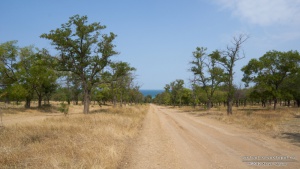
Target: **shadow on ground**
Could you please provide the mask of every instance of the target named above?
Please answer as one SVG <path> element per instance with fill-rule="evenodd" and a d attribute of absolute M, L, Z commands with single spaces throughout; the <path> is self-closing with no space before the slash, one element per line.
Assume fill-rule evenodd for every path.
<path fill-rule="evenodd" d="M 90 114 L 103 113 L 107 113 L 110 111 L 107 109 L 98 109 L 96 110 L 92 110 L 88 113 Z"/>
<path fill-rule="evenodd" d="M 282 138 L 284 138 L 290 140 L 291 142 L 292 143 L 300 147 L 300 133 L 292 133 L 284 132 L 286 133 L 282 133 Z"/>

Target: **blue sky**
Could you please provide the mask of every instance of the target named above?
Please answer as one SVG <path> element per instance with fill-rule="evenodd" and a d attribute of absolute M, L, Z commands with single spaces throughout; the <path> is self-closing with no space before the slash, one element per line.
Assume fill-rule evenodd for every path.
<path fill-rule="evenodd" d="M 67 22 L 70 16 L 77 14 L 88 16 L 90 22 L 100 22 L 107 27 L 105 33 L 112 32 L 118 35 L 115 42 L 117 51 L 121 53 L 113 59 L 129 62 L 136 69 L 137 81 L 142 89 L 162 89 L 165 85 L 177 79 L 184 79 L 186 87 L 190 87 L 188 81 L 193 75 L 188 70 L 190 66 L 189 63 L 192 59 L 192 53 L 197 46 L 208 47 L 208 53 L 214 50 L 224 50 L 234 36 L 243 33 L 247 34 L 251 37 L 246 41 L 243 48 L 246 58 L 236 63 L 235 72 L 235 84 L 240 85 L 242 76 L 241 67 L 247 64 L 250 59 L 260 57 L 269 50 L 277 50 L 281 51 L 296 50 L 300 51 L 300 0 L 182 0 L 75 0 L 47 0 L 1 0 L 0 5 L 0 43 L 12 40 L 17 40 L 20 47 L 34 45 L 40 48 L 45 48 L 56 54 L 48 40 L 39 38 L 40 34 L 47 33 L 53 29 L 59 28 L 62 24 Z"/>

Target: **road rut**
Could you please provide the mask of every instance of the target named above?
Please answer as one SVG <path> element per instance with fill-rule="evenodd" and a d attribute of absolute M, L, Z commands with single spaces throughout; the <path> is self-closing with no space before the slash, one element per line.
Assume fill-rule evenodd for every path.
<path fill-rule="evenodd" d="M 197 117 L 171 109 L 154 105 L 151 105 L 144 122 L 143 127 L 137 139 L 133 142 L 128 150 L 127 157 L 124 162 L 122 168 L 174 168 L 207 169 L 228 168 L 232 169 L 251 168 L 257 168 L 257 165 L 267 165 L 267 168 L 300 168 L 299 157 L 300 159 L 300 148 L 294 145 L 274 139 L 258 133 L 252 130 L 244 129 L 222 123 L 218 121 L 204 117 Z"/>

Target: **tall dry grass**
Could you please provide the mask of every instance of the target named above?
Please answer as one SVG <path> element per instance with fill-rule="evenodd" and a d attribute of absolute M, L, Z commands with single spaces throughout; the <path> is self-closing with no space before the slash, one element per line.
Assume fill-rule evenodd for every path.
<path fill-rule="evenodd" d="M 101 168 L 118 168 L 124 155 L 125 150 L 131 139 L 135 137 L 141 125 L 147 110 L 149 106 L 129 106 L 121 108 L 110 108 L 94 110 L 92 114 L 85 115 L 79 114 L 73 116 L 50 118 L 33 124 L 23 123 L 0 128 L 0 168 Z"/>
<path fill-rule="evenodd" d="M 262 131 L 276 132 L 276 134 L 279 134 L 281 125 L 288 122 L 289 120 L 293 119 L 296 115 L 300 113 L 298 108 L 279 107 L 274 111 L 271 107 L 264 108 L 257 106 L 237 107 L 233 107 L 233 115 L 228 116 L 226 112 L 226 107 L 220 106 L 219 107 L 215 107 L 209 110 L 199 108 L 195 109 L 191 107 L 183 107 L 179 109 L 182 111 L 187 112 L 196 116 L 205 116 L 219 120 L 228 124 L 236 124 L 248 128 L 257 130 Z"/>
<path fill-rule="evenodd" d="M 291 108 L 284 108 L 278 109 L 275 111 L 271 109 L 259 109 L 247 108 L 245 109 L 237 109 L 234 113 L 233 115 L 229 116 L 225 115 L 219 118 L 220 120 L 230 124 L 236 124 L 244 126 L 248 128 L 257 130 L 262 131 L 269 131 L 274 133 L 272 134 L 279 134 L 280 130 L 281 124 L 286 123 L 289 119 L 293 117 L 295 112 L 295 109 Z"/>

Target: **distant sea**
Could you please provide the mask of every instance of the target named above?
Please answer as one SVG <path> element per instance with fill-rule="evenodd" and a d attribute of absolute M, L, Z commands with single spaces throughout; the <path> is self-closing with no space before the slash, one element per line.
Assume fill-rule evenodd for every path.
<path fill-rule="evenodd" d="M 140 91 L 144 96 L 151 95 L 153 99 L 154 98 L 155 98 L 156 95 L 164 92 L 164 90 L 140 90 Z"/>

